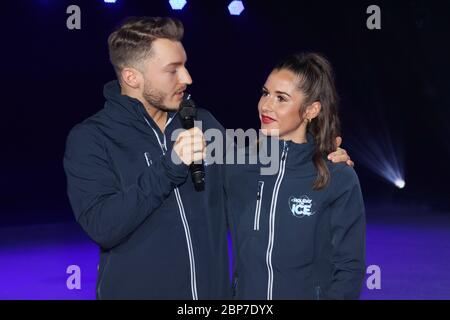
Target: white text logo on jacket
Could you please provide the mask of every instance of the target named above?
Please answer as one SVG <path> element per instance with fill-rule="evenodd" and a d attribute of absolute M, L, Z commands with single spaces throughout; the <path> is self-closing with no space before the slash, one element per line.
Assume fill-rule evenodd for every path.
<path fill-rule="evenodd" d="M 289 206 L 292 213 L 295 217 L 302 218 L 306 216 L 311 216 L 315 214 L 315 213 L 316 212 L 312 211 L 313 202 L 308 196 L 304 195 L 299 198 L 298 198 L 291 196 L 289 199 Z"/>

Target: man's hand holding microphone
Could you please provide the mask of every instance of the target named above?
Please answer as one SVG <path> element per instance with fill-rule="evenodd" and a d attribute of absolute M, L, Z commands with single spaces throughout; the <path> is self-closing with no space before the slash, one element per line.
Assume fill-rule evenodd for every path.
<path fill-rule="evenodd" d="M 185 94 L 183 100 L 180 104 L 178 115 L 183 127 L 186 131 L 183 132 L 178 136 L 173 149 L 181 160 L 190 167 L 190 171 L 193 184 L 196 191 L 203 191 L 205 188 L 205 170 L 203 161 L 206 156 L 206 142 L 203 134 L 201 130 L 193 125 L 197 117 L 197 109 L 193 100 L 191 100 L 189 94 Z"/>
<path fill-rule="evenodd" d="M 179 134 L 174 144 L 173 148 L 173 152 L 175 152 L 185 165 L 189 165 L 188 166 L 195 162 L 199 162 L 205 159 L 206 155 L 206 142 L 202 131 L 196 127 L 192 128 L 184 131 Z"/>

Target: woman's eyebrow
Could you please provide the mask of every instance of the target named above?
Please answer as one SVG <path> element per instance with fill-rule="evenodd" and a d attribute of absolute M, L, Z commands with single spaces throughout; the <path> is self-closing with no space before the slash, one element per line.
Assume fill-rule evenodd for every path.
<path fill-rule="evenodd" d="M 274 92 L 277 94 L 281 94 L 286 95 L 290 97 L 291 97 L 291 95 L 283 91 L 280 91 L 278 90 Z M 268 92 L 269 91 L 264 85 L 262 89 L 263 90 Z"/>
<path fill-rule="evenodd" d="M 275 93 L 279 94 L 283 94 L 288 96 L 291 97 L 291 95 L 285 92 L 281 91 L 275 91 Z"/>

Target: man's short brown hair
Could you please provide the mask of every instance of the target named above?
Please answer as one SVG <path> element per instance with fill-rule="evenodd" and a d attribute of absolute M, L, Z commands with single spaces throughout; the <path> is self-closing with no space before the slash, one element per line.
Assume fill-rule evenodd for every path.
<path fill-rule="evenodd" d="M 121 70 L 126 67 L 137 67 L 139 63 L 151 55 L 152 42 L 159 38 L 168 39 L 174 41 L 181 41 L 184 33 L 184 28 L 182 22 L 174 18 L 162 17 L 133 17 L 128 19 L 116 30 L 108 37 L 108 43 L 110 60 L 116 72 L 119 79 Z"/>

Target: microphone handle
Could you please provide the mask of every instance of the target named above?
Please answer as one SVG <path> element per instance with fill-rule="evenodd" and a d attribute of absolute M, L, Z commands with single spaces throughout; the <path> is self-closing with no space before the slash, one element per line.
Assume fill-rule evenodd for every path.
<path fill-rule="evenodd" d="M 203 191 L 205 187 L 205 175 L 203 161 L 201 162 L 203 163 L 192 163 L 190 166 L 190 170 L 193 183 L 196 191 Z"/>
<path fill-rule="evenodd" d="M 200 163 L 192 163 L 190 166 L 191 177 L 196 191 L 203 191 L 205 187 L 205 177 L 204 166 L 203 161 Z M 192 117 L 188 117 L 183 119 L 183 127 L 186 129 L 190 129 L 194 127 L 194 120 L 196 120 Z"/>

